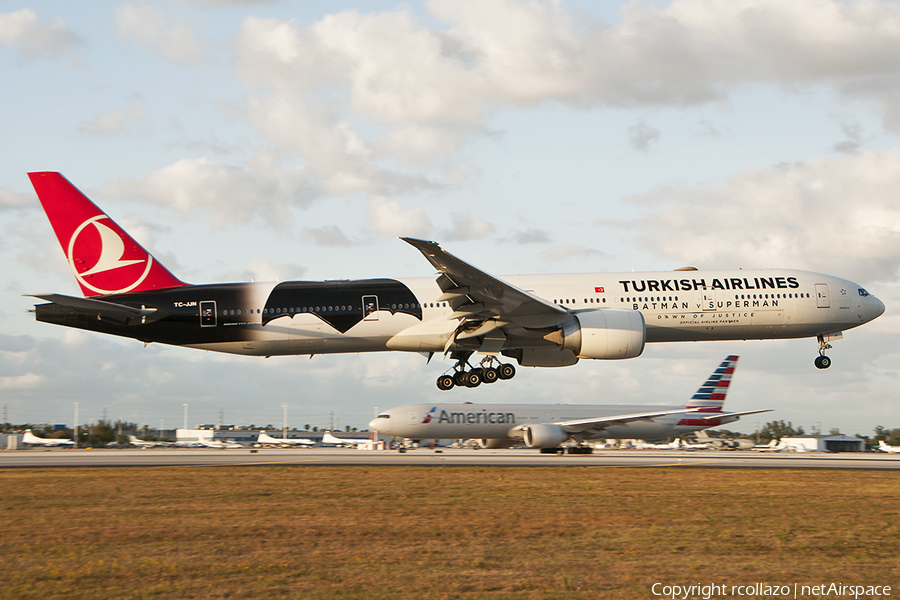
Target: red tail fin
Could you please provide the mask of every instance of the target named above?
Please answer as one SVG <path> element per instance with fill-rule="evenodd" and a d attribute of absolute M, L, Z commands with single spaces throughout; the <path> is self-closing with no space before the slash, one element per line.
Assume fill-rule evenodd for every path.
<path fill-rule="evenodd" d="M 175 277 L 89 199 L 59 173 L 53 172 L 28 173 L 32 183 L 84 295 L 91 296 L 152 290 L 187 285 Z"/>

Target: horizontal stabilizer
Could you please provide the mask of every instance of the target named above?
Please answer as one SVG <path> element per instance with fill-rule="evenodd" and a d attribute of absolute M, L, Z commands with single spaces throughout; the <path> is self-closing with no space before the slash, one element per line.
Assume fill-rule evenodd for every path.
<path fill-rule="evenodd" d="M 42 299 L 52 303 L 86 313 L 131 325 L 144 324 L 158 320 L 166 316 L 165 312 L 155 308 L 136 308 L 121 304 L 87 298 L 81 298 L 57 294 L 31 294 L 30 296 Z"/>
<path fill-rule="evenodd" d="M 727 417 L 735 417 L 773 411 L 775 409 L 762 409 L 758 410 L 747 411 L 737 412 L 721 412 L 713 413 L 707 416 L 704 416 L 703 419 L 706 420 L 719 419 Z"/>

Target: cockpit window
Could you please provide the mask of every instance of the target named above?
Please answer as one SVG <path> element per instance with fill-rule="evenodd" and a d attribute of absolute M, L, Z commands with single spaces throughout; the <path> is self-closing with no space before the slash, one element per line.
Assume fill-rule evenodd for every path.
<path fill-rule="evenodd" d="M 387 414 L 382 414 L 380 415 L 379 415 L 375 418 L 382 419 L 389 419 L 391 415 Z"/>
<path fill-rule="evenodd" d="M 859 288 L 859 295 L 862 297 L 868 297 L 870 294 L 865 289 L 861 288 Z"/>

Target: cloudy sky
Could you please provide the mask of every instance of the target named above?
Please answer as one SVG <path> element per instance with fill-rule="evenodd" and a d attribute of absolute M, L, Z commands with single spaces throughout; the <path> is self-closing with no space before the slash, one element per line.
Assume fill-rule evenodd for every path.
<path fill-rule="evenodd" d="M 191 423 L 281 424 L 285 403 L 290 426 L 329 425 L 363 427 L 378 407 L 437 401 L 620 403 L 682 403 L 726 354 L 742 355 L 727 407 L 734 409 L 774 408 L 777 412 L 744 420 L 739 429 L 752 432 L 760 420 L 784 419 L 797 425 L 869 435 L 875 425 L 900 427 L 897 380 L 900 286 L 900 2 L 863 0 L 674 0 L 670 2 L 461 0 L 336 2 L 272 0 L 93 1 L 87 4 L 53 0 L 0 6 L 0 143 L 0 254 L 4 275 L 0 293 L 0 404 L 11 422 L 72 423 L 74 401 L 84 422 L 106 417 L 168 427 L 181 426 L 186 402 Z M 514 381 L 440 393 L 433 381 L 450 363 L 399 353 L 261 359 L 219 355 L 117 339 L 34 322 L 28 293 L 79 293 L 25 173 L 38 170 L 60 170 L 183 279 L 194 283 L 249 280 L 432 276 L 432 267 L 400 235 L 437 239 L 451 252 L 495 274 L 768 267 L 802 268 L 859 282 L 887 304 L 886 314 L 835 343 L 829 371 L 815 369 L 816 340 L 650 345 L 639 359 L 621 362 L 592 361 L 561 369 L 522 369 Z"/>

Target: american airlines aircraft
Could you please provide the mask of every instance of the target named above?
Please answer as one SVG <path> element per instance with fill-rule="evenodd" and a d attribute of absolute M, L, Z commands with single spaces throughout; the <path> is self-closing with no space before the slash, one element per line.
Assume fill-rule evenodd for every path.
<path fill-rule="evenodd" d="M 815 337 L 820 344 L 815 366 L 826 369 L 831 362 L 824 352 L 846 331 L 882 315 L 885 305 L 854 282 L 827 275 L 794 270 L 699 271 L 691 267 L 669 272 L 522 275 L 497 278 L 453 256 L 434 242 L 403 237 L 439 271 L 436 278 L 299 281 L 189 285 L 178 279 L 58 172 L 41 172 L 28 174 L 84 296 L 34 294 L 47 303 L 35 306 L 36 320 L 140 340 L 214 351 L 255 356 L 396 351 L 449 354 L 456 364 L 437 380 L 438 388 L 472 387 L 514 377 L 515 365 L 499 361 L 501 355 L 515 360 L 520 366 L 555 367 L 573 365 L 581 359 L 624 359 L 640 356 L 646 342 L 766 339 Z M 473 367 L 468 360 L 477 353 L 483 358 Z"/>
<path fill-rule="evenodd" d="M 522 442 L 529 448 L 552 448 L 570 439 L 579 444 L 592 439 L 659 439 L 677 436 L 737 421 L 740 416 L 768 412 L 772 409 L 737 412 L 723 412 L 724 401 L 739 357 L 731 354 L 713 372 L 688 402 L 680 406 L 642 405 L 504 404 L 416 404 L 395 408 L 382 413 L 369 423 L 369 427 L 377 432 L 398 438 L 421 439 L 480 439 L 484 448 L 506 448 Z"/>

